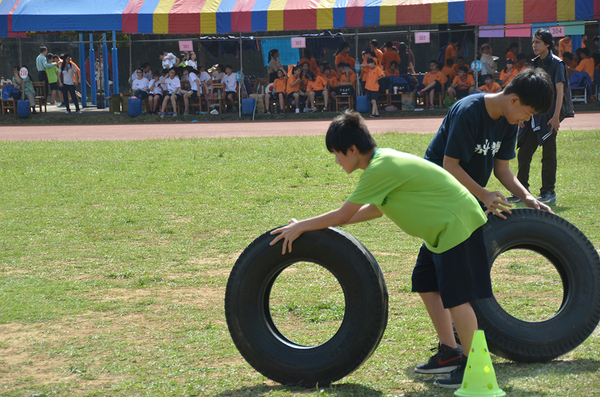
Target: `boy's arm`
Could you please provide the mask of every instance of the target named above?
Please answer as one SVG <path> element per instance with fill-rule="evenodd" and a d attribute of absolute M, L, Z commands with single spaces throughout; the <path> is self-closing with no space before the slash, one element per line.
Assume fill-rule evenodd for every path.
<path fill-rule="evenodd" d="M 562 103 L 564 98 L 564 91 L 563 89 L 564 83 L 560 82 L 555 85 L 556 94 L 556 98 L 555 111 L 553 117 L 548 121 L 548 125 L 551 125 L 551 132 L 558 132 L 560 124 L 560 112 L 562 107 Z"/>
<path fill-rule="evenodd" d="M 494 164 L 494 175 L 509 191 L 519 198 L 530 208 L 539 209 L 551 213 L 553 213 L 549 207 L 535 199 L 531 194 L 520 182 L 516 177 L 510 168 L 509 161 L 505 160 L 495 159 Z"/>
<path fill-rule="evenodd" d="M 346 201 L 342 207 L 324 214 L 311 218 L 297 222 L 291 223 L 283 227 L 276 229 L 271 232 L 272 235 L 277 235 L 269 245 L 274 246 L 279 240 L 283 239 L 282 255 L 287 251 L 292 252 L 292 242 L 296 239 L 303 233 L 307 231 L 324 229 L 331 226 L 337 226 L 349 223 L 353 219 L 357 221 L 365 220 L 371 212 L 367 210 L 357 214 L 363 205 L 357 204 Z"/>
<path fill-rule="evenodd" d="M 509 209 L 510 205 L 500 191 L 491 192 L 482 187 L 469 176 L 459 163 L 460 160 L 446 156 L 444 156 L 443 164 L 443 168 L 449 172 L 477 198 L 484 203 L 488 211 L 506 220 L 506 217 L 500 213 L 504 211 L 510 214 L 511 213 Z"/>

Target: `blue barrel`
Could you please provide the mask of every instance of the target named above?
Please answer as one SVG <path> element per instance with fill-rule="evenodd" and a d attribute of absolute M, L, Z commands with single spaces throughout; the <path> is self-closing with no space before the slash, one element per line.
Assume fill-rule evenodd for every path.
<path fill-rule="evenodd" d="M 242 100 L 242 114 L 251 115 L 253 114 L 255 106 L 256 106 L 256 99 L 252 98 L 247 98 Z"/>
<path fill-rule="evenodd" d="M 129 98 L 128 103 L 128 114 L 131 116 L 140 116 L 142 111 L 142 100 L 138 98 Z"/>
<path fill-rule="evenodd" d="M 358 96 L 356 97 L 357 103 L 356 102 L 357 111 L 360 112 L 367 112 L 371 111 L 371 107 L 366 95 L 364 96 Z"/>
<path fill-rule="evenodd" d="M 17 104 L 17 113 L 19 117 L 25 118 L 29 116 L 30 114 L 30 105 L 28 100 L 19 100 Z"/>

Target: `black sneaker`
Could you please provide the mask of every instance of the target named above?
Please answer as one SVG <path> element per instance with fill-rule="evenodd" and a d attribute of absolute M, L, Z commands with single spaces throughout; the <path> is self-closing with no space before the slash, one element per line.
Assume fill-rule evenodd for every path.
<path fill-rule="evenodd" d="M 458 367 L 462 357 L 462 348 L 459 347 L 455 349 L 451 348 L 441 343 L 438 348 L 430 349 L 433 351 L 437 349 L 437 353 L 429 359 L 427 363 L 423 364 L 419 364 L 414 368 L 415 372 L 425 374 L 441 374 L 448 373 L 454 370 Z"/>
<path fill-rule="evenodd" d="M 522 200 L 514 195 L 512 195 L 508 197 L 507 200 L 509 203 L 518 203 L 522 201 Z"/>
<path fill-rule="evenodd" d="M 556 196 L 555 192 L 552 192 L 548 191 L 543 193 L 539 196 L 537 198 L 538 201 L 545 204 L 550 203 L 556 202 Z"/>
<path fill-rule="evenodd" d="M 461 388 L 464 374 L 467 364 L 467 357 L 462 356 L 456 369 L 451 372 L 446 376 L 438 378 L 434 381 L 434 385 L 445 388 Z"/>

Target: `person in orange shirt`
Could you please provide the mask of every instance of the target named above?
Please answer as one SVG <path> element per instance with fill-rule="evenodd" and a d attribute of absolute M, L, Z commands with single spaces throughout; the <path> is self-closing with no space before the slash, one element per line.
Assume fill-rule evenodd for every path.
<path fill-rule="evenodd" d="M 378 47 L 378 42 L 375 38 L 370 41 L 370 50 L 374 53 L 373 57 L 377 58 L 376 62 L 379 66 L 381 64 L 383 57 L 383 53 Z"/>
<path fill-rule="evenodd" d="M 382 56 L 381 60 L 381 64 L 386 72 L 389 67 L 389 64 L 393 61 L 395 61 L 397 66 L 401 62 L 399 52 L 393 47 L 393 43 L 391 41 L 385 43 L 384 47 L 385 51 Z"/>
<path fill-rule="evenodd" d="M 454 60 L 450 58 L 446 60 L 446 64 L 442 69 L 442 73 L 447 77 L 447 81 L 453 81 L 456 76 L 457 76 L 457 72 L 454 68 Z"/>
<path fill-rule="evenodd" d="M 564 52 L 571 52 L 572 48 L 571 37 L 570 35 L 566 35 L 565 37 L 559 40 L 558 50 L 559 52 L 558 56 L 563 60 L 563 56 Z"/>
<path fill-rule="evenodd" d="M 563 55 L 563 59 L 568 75 L 569 79 L 573 72 L 575 72 L 578 65 L 574 60 L 573 54 L 569 52 L 564 52 Z"/>
<path fill-rule="evenodd" d="M 445 75 L 439 70 L 438 64 L 436 60 L 430 60 L 430 72 L 426 73 L 423 79 L 422 84 L 426 86 L 418 92 L 420 96 L 429 95 L 429 109 L 433 111 L 434 105 L 433 105 L 435 94 L 443 91 L 443 84 L 445 84 L 447 80 Z"/>
<path fill-rule="evenodd" d="M 501 71 L 500 78 L 502 88 L 506 87 L 512 80 L 518 73 L 516 69 L 514 67 L 514 61 L 510 58 L 506 60 L 506 67 L 505 69 Z"/>
<path fill-rule="evenodd" d="M 309 64 L 309 69 L 313 74 L 317 75 L 319 72 L 319 66 L 316 60 L 312 56 L 311 50 L 309 48 L 305 48 L 304 51 L 304 57 L 300 60 L 300 64 L 302 64 L 306 62 Z"/>
<path fill-rule="evenodd" d="M 478 92 L 483 93 L 483 92 L 494 93 L 500 92 L 502 90 L 501 85 L 494 81 L 492 74 L 489 74 L 484 76 L 484 78 L 485 84 L 475 90 Z"/>
<path fill-rule="evenodd" d="M 383 71 L 380 66 L 377 66 L 373 58 L 368 58 L 366 63 L 361 66 L 365 73 L 365 86 L 367 93 L 367 99 L 371 102 L 372 108 L 371 118 L 379 117 L 379 114 L 377 104 L 379 89 L 379 85 L 378 81 L 385 76 Z"/>
<path fill-rule="evenodd" d="M 287 84 L 287 80 L 286 75 L 284 70 L 280 68 L 277 71 L 277 78 L 273 82 L 273 97 L 278 97 L 280 106 L 280 110 L 279 113 L 282 114 L 284 113 L 285 105 L 285 99 Z M 271 100 L 271 94 L 267 91 L 265 94 L 265 110 L 264 115 L 271 114 L 270 110 Z"/>
<path fill-rule="evenodd" d="M 457 56 L 456 49 L 458 45 L 459 40 L 457 38 L 453 37 L 450 40 L 452 41 L 447 46 L 445 51 L 444 62 L 445 65 L 448 59 L 453 59 L 451 60 L 456 61 Z"/>
<path fill-rule="evenodd" d="M 300 87 L 302 82 L 301 73 L 301 66 L 295 66 L 292 71 L 292 72 L 287 79 L 287 85 L 286 89 L 287 95 L 290 100 L 293 100 L 296 108 L 294 113 L 300 113 L 299 107 L 300 103 Z"/>
<path fill-rule="evenodd" d="M 511 59 L 513 60 L 513 64 L 517 62 L 517 58 L 516 55 L 518 52 L 519 48 L 519 44 L 516 42 L 512 42 L 506 51 L 506 59 Z"/>
<path fill-rule="evenodd" d="M 471 94 L 475 89 L 475 83 L 473 75 L 468 74 L 468 70 L 466 66 L 462 66 L 459 70 L 458 75 L 454 78 L 452 83 L 447 91 L 452 101 L 453 102 L 464 97 Z"/>
<path fill-rule="evenodd" d="M 579 54 L 581 60 L 579 64 L 575 70 L 579 72 L 585 72 L 589 75 L 592 82 L 594 82 L 594 61 L 589 55 L 589 48 L 581 48 L 577 50 Z"/>
<path fill-rule="evenodd" d="M 517 73 L 523 70 L 527 66 L 526 64 L 527 56 L 523 53 L 519 53 L 517 56 L 517 60 L 514 66 L 514 67 L 517 71 Z"/>
<path fill-rule="evenodd" d="M 324 105 L 323 112 L 327 112 L 328 102 L 328 98 L 327 81 L 321 76 L 316 76 L 310 72 L 306 75 L 308 79 L 307 90 L 308 99 L 307 100 L 308 108 L 310 112 L 315 112 L 317 109 L 315 105 L 315 100 L 317 96 L 322 96 L 324 99 Z"/>
<path fill-rule="evenodd" d="M 339 84 L 337 94 L 340 95 L 344 94 L 347 95 L 354 95 L 355 91 L 354 88 L 356 85 L 356 74 L 351 69 L 350 65 L 343 62 L 338 65 L 338 69 L 340 69 L 340 73 L 338 74 L 338 78 Z"/>
<path fill-rule="evenodd" d="M 474 73 L 472 69 L 470 69 L 468 65 L 467 65 L 463 56 L 458 56 L 456 59 L 456 61 L 453 66 L 453 68 L 457 74 L 460 67 L 463 66 L 467 67 L 469 75 Z"/>
<path fill-rule="evenodd" d="M 301 84 L 300 91 L 305 92 L 306 92 L 306 89 L 309 79 L 307 76 L 308 73 L 311 73 L 309 69 L 309 63 L 305 62 L 299 65 L 301 69 L 301 76 L 302 80 Z"/>
<path fill-rule="evenodd" d="M 349 55 L 349 44 L 346 42 L 342 42 L 339 47 L 334 54 L 335 58 L 335 65 L 339 72 L 339 64 L 343 62 L 353 67 L 356 62 L 354 58 Z"/>
<path fill-rule="evenodd" d="M 331 68 L 328 64 L 324 69 L 324 73 L 322 77 L 327 81 L 328 88 L 328 92 L 330 97 L 335 100 L 336 94 L 337 89 L 339 85 L 339 81 L 335 72 L 331 70 Z"/>
<path fill-rule="evenodd" d="M 399 72 L 397 68 L 397 64 L 398 65 L 396 61 L 391 61 L 388 68 L 386 69 L 384 73 L 386 77 L 394 76 L 395 77 L 399 77 Z"/>

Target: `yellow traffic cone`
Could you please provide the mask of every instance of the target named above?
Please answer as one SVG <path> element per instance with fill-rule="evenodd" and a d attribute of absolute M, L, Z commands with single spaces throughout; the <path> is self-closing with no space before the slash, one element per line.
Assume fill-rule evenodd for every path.
<path fill-rule="evenodd" d="M 461 388 L 455 391 L 454 395 L 461 397 L 503 397 L 507 395 L 503 390 L 499 388 L 483 330 L 479 330 L 474 333 L 472 345 L 469 354 Z"/>

